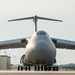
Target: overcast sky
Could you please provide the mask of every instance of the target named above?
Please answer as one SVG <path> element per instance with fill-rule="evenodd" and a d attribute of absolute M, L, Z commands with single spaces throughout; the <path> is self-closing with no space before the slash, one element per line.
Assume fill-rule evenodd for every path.
<path fill-rule="evenodd" d="M 51 37 L 63 39 L 75 41 L 75 0 L 0 0 L 0 41 L 15 39 L 20 38 L 24 38 L 29 36 L 30 38 L 34 32 L 34 24 L 32 20 L 21 21 L 13 22 L 6 22 L 10 19 L 26 17 L 30 16 L 34 16 L 36 15 L 50 18 L 54 18 L 63 20 L 63 22 L 62 23 L 56 22 L 46 21 L 38 20 L 38 30 L 45 30 L 50 36 Z M 74 50 L 58 49 L 57 50 L 57 54 L 56 58 L 57 60 L 57 64 L 64 64 L 71 63 L 75 63 L 75 52 Z M 11 54 L 9 55 L 12 57 L 11 62 L 15 64 L 19 63 L 20 57 L 25 53 L 25 49 L 7 49 L 7 50 L 0 51 L 0 54 L 2 55 L 6 54 L 7 55 Z M 6 53 L 4 53 L 4 51 L 8 52 Z"/>

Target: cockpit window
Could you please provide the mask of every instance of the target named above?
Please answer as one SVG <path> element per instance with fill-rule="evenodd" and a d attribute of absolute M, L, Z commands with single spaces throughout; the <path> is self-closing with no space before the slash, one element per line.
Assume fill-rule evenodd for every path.
<path fill-rule="evenodd" d="M 44 32 L 37 32 L 37 35 L 46 35 L 46 33 Z"/>

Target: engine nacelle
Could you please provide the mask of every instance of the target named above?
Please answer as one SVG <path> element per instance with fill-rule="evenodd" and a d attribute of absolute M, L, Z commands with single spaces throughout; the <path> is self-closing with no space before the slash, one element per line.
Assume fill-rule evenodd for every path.
<path fill-rule="evenodd" d="M 23 55 L 22 56 L 20 60 L 20 64 L 21 63 L 24 65 L 26 62 L 25 54 Z"/>
<path fill-rule="evenodd" d="M 21 42 L 26 44 L 27 45 L 28 44 L 28 40 L 26 39 L 22 39 Z"/>

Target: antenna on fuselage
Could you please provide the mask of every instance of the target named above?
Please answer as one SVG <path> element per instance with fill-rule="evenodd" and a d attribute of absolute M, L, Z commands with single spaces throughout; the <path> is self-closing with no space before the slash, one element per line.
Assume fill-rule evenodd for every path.
<path fill-rule="evenodd" d="M 39 17 L 36 15 L 32 17 L 21 18 L 17 19 L 8 20 L 8 22 L 15 21 L 24 20 L 33 19 L 33 21 L 35 25 L 35 33 L 37 30 L 37 23 L 38 19 L 47 20 L 55 21 L 62 22 L 64 21 L 60 20 L 54 19 L 49 18 Z"/>

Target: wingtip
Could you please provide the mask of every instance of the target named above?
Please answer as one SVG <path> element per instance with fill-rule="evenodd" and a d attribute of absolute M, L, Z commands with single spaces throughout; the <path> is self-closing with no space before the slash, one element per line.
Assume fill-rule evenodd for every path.
<path fill-rule="evenodd" d="M 61 22 L 63 22 L 62 19 Z"/>
<path fill-rule="evenodd" d="M 11 22 L 9 20 L 6 22 Z"/>

